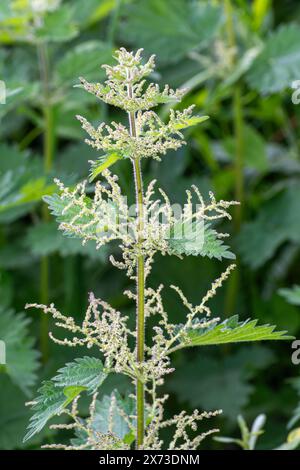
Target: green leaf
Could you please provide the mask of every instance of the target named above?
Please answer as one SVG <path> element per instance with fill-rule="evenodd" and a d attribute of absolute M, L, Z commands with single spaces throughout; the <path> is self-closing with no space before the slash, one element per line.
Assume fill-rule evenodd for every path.
<path fill-rule="evenodd" d="M 101 400 L 97 400 L 96 402 L 94 418 L 92 422 L 92 427 L 96 432 L 106 434 L 111 431 L 117 438 L 122 439 L 125 443 L 130 444 L 134 441 L 135 437 L 132 433 L 126 421 L 120 412 L 120 410 L 129 415 L 134 415 L 135 411 L 135 403 L 133 399 L 128 397 L 123 399 L 117 391 L 113 391 L 110 395 L 105 395 Z M 76 437 L 70 442 L 74 445 L 78 445 L 85 444 L 87 439 L 86 433 L 76 432 Z"/>
<path fill-rule="evenodd" d="M 280 295 L 284 297 L 287 301 L 288 302 L 293 305 L 299 305 L 300 307 L 300 286 L 296 285 L 294 285 L 293 288 L 289 289 L 285 288 L 281 289 L 278 291 Z"/>
<path fill-rule="evenodd" d="M 222 415 L 235 422 L 237 414 L 240 413 L 247 404 L 253 391 L 253 386 L 249 383 L 249 379 L 242 367 L 240 363 L 234 364 L 232 358 L 237 360 L 237 353 L 230 358 L 219 359 L 204 357 L 199 354 L 185 364 L 183 368 L 178 368 L 168 382 L 168 389 L 176 394 L 180 402 L 188 403 L 191 408 L 199 408 L 207 410 L 222 409 Z"/>
<path fill-rule="evenodd" d="M 183 255 L 206 256 L 210 258 L 216 258 L 220 260 L 223 258 L 230 259 L 235 259 L 235 255 L 229 251 L 228 246 L 224 245 L 223 241 L 215 230 L 211 228 L 209 224 L 204 225 L 204 231 L 203 229 L 203 225 L 200 223 L 187 224 L 183 225 L 180 221 L 175 224 L 170 238 L 168 241 L 170 252 L 177 255 Z M 178 236 L 175 234 L 181 234 Z"/>
<path fill-rule="evenodd" d="M 181 122 L 178 122 L 175 126 L 176 129 L 179 130 L 184 129 L 188 127 L 194 126 L 203 122 L 209 119 L 209 116 L 202 116 L 194 115 L 196 116 L 192 116 L 189 118 L 185 119 Z"/>
<path fill-rule="evenodd" d="M 63 393 L 67 399 L 68 400 L 68 404 L 72 402 L 82 391 L 86 390 L 86 387 L 82 386 L 79 386 L 71 385 L 63 388 Z"/>
<path fill-rule="evenodd" d="M 243 128 L 244 150 L 243 156 L 245 164 L 245 166 L 249 167 L 261 172 L 266 170 L 268 166 L 267 154 L 266 147 L 266 143 L 261 135 L 251 126 L 245 125 Z M 234 159 L 236 154 L 236 143 L 234 138 L 230 137 L 224 139 L 224 147 L 229 153 L 232 159 Z"/>
<path fill-rule="evenodd" d="M 70 389 L 65 389 L 58 387 L 51 381 L 44 381 L 41 388 L 39 390 L 39 396 L 34 401 L 32 408 L 35 413 L 30 419 L 30 422 L 28 426 L 28 431 L 24 438 L 24 442 L 25 442 L 43 429 L 43 428 L 51 418 L 58 414 L 72 402 L 84 389 L 83 387 L 73 387 Z"/>
<path fill-rule="evenodd" d="M 55 383 L 56 386 L 65 387 L 76 386 L 76 387 L 80 386 L 92 393 L 94 393 L 103 382 L 107 376 L 101 360 L 93 357 L 86 356 L 82 358 L 77 358 L 74 362 L 68 363 L 62 368 L 58 370 L 58 374 L 52 379 Z"/>
<path fill-rule="evenodd" d="M 236 422 L 236 417 L 243 409 L 247 404 L 254 389 L 251 383 L 251 379 L 256 376 L 258 370 L 268 369 L 272 363 L 276 363 L 276 357 L 264 346 L 253 344 L 242 347 L 235 351 L 231 351 L 230 355 L 215 357 L 204 356 L 200 350 L 181 366 L 176 367 L 176 371 L 169 380 L 167 384 L 168 389 L 175 393 L 181 402 L 187 403 L 193 408 L 201 408 L 207 410 L 222 409 L 223 415 L 229 418 L 232 422 Z"/>
<path fill-rule="evenodd" d="M 61 42 L 68 41 L 72 39 L 77 35 L 78 31 L 77 27 L 73 19 L 73 15 L 72 10 L 69 5 L 61 5 L 58 9 L 51 12 L 47 12 L 44 17 L 43 25 L 36 31 L 36 37 L 40 40 L 44 41 Z"/>
<path fill-rule="evenodd" d="M 30 417 L 30 410 L 26 408 L 25 403 L 27 398 L 20 389 L 20 388 L 13 384 L 7 375 L 3 374 L 0 374 L 0 448 L 3 450 L 10 450 L 24 448 L 22 441 L 27 424 Z M 40 441 L 40 437 L 39 435 L 38 442 Z"/>
<path fill-rule="evenodd" d="M 47 178 L 40 175 L 43 174 L 42 165 L 40 160 L 31 156 L 28 152 L 21 152 L 16 148 L 1 144 L 0 150 L 0 221 L 5 222 L 14 220 L 28 212 L 36 203 L 40 202 L 43 196 L 52 192 L 55 186 L 47 183 Z"/>
<path fill-rule="evenodd" d="M 105 261 L 107 253 L 104 247 L 98 250 L 95 249 L 95 242 L 91 241 L 87 244 L 83 245 L 80 239 L 65 237 L 61 232 L 57 230 L 57 225 L 55 221 L 50 222 L 42 222 L 29 228 L 26 235 L 23 250 L 29 251 L 33 255 L 37 257 L 46 256 L 54 253 L 58 253 L 62 256 L 80 255 L 89 257 L 90 259 L 100 261 Z M 1 260 L 1 250 L 0 252 L 0 262 Z"/>
<path fill-rule="evenodd" d="M 78 207 L 73 205 L 69 210 L 64 212 L 64 209 L 68 206 L 69 200 L 65 198 L 61 198 L 58 193 L 53 195 L 44 197 L 44 200 L 48 205 L 52 215 L 54 215 L 59 223 L 68 223 L 76 216 L 80 214 L 81 209 Z M 86 233 L 92 235 L 96 235 L 97 231 L 97 226 L 100 220 L 95 219 L 93 224 L 91 217 L 85 216 L 80 218 L 80 222 L 84 225 L 88 223 L 91 223 L 87 229 L 86 228 Z M 91 204 L 91 199 L 88 197 L 86 197 L 85 201 L 87 205 Z M 62 232 L 69 236 L 75 236 L 71 233 L 67 232 L 68 233 Z M 79 220 L 76 221 L 79 223 Z"/>
<path fill-rule="evenodd" d="M 58 374 L 50 381 L 45 381 L 39 391 L 40 395 L 35 399 L 32 408 L 35 412 L 31 419 L 27 430 L 29 430 L 24 439 L 26 441 L 41 430 L 51 418 L 58 414 L 72 402 L 82 391 L 86 391 L 90 393 L 94 393 L 107 377 L 107 373 L 103 369 L 103 365 L 100 359 L 85 356 L 65 365 L 64 367 L 58 370 Z"/>
<path fill-rule="evenodd" d="M 0 367 L 2 371 L 8 374 L 13 383 L 17 385 L 26 395 L 30 395 L 30 390 L 35 383 L 37 378 L 36 372 L 39 365 L 38 360 L 39 354 L 34 348 L 34 339 L 29 336 L 29 327 L 30 319 L 23 314 L 16 314 L 11 310 L 5 310 L 0 307 L 0 339 L 5 342 L 6 348 L 6 364 Z"/>
<path fill-rule="evenodd" d="M 111 63 L 112 59 L 111 58 L 113 50 L 110 46 L 100 41 L 87 41 L 77 45 L 66 52 L 66 53 L 57 63 L 55 72 L 57 80 L 59 84 L 67 85 L 70 83 L 77 84 L 79 76 L 84 76 L 88 81 L 101 80 L 106 76 L 104 70 L 99 67 L 99 59 L 101 56 L 101 62 L 107 64 Z"/>
<path fill-rule="evenodd" d="M 117 161 L 123 158 L 120 154 L 117 154 L 116 152 L 112 152 L 114 153 L 107 154 L 100 157 L 97 161 L 93 162 L 90 177 L 90 181 L 93 181 L 98 175 L 102 173 L 102 171 L 108 168 L 114 164 Z"/>
<path fill-rule="evenodd" d="M 254 269 L 259 268 L 274 255 L 279 246 L 285 242 L 289 241 L 300 244 L 300 213 L 299 209 L 300 189 L 298 185 L 292 185 L 278 193 L 271 199 L 261 206 L 258 216 L 251 222 L 244 224 L 241 230 L 240 234 L 237 238 L 239 251 L 244 262 Z"/>
<path fill-rule="evenodd" d="M 248 320 L 239 322 L 238 315 L 235 315 L 220 323 L 207 328 L 191 329 L 187 333 L 183 338 L 179 340 L 179 345 L 174 348 L 179 349 L 186 347 L 214 345 L 234 343 L 272 340 L 290 340 L 294 337 L 286 335 L 286 331 L 274 331 L 276 326 L 270 325 L 257 325 L 257 320 Z"/>
<path fill-rule="evenodd" d="M 52 196 L 47 196 L 43 198 L 48 205 L 51 212 L 56 218 L 59 223 L 69 224 L 76 215 L 76 225 L 77 227 L 81 226 L 84 236 L 88 235 L 93 242 L 97 240 L 101 237 L 101 234 L 107 232 L 109 226 L 102 220 L 107 220 L 108 217 L 111 217 L 112 223 L 115 223 L 118 210 L 115 204 L 110 200 L 102 201 L 102 204 L 97 213 L 96 219 L 92 213 L 82 215 L 82 208 L 76 205 L 69 206 L 70 198 L 61 198 L 57 193 Z M 73 231 L 71 226 L 63 230 L 64 235 L 71 237 L 82 237 L 78 235 L 78 231 Z M 92 200 L 88 197 L 85 197 L 84 202 L 87 208 L 92 204 Z M 68 210 L 64 209 L 68 206 Z"/>
<path fill-rule="evenodd" d="M 300 29 L 299 25 L 292 24 L 282 26 L 270 35 L 266 41 L 262 51 L 253 63 L 247 75 L 247 79 L 250 86 L 255 89 L 264 94 L 277 92 L 290 87 L 293 81 L 298 79 L 300 75 L 300 45 L 299 41 Z"/>
<path fill-rule="evenodd" d="M 153 53 L 158 55 L 158 61 L 165 63 L 176 63 L 193 49 L 198 49 L 202 48 L 210 42 L 216 34 L 221 24 L 222 16 L 222 9 L 211 5 L 206 2 L 186 2 L 186 0 L 147 0 L 147 2 L 138 2 L 133 5 L 129 5 L 125 11 L 127 18 L 123 30 L 123 37 L 129 42 L 136 44 L 142 44 L 147 53 Z"/>

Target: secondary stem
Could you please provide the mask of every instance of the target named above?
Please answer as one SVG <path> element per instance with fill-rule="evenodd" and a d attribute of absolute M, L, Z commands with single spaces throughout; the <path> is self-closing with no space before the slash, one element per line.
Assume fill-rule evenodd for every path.
<path fill-rule="evenodd" d="M 136 320 L 137 334 L 137 363 L 139 364 L 143 363 L 144 359 L 145 327 L 144 301 L 145 299 L 145 281 L 144 258 L 143 254 L 139 254 L 137 260 L 137 316 Z M 136 202 L 138 222 L 138 238 L 137 243 L 140 250 L 143 240 L 144 218 L 143 184 L 140 161 L 137 157 L 133 161 L 133 165 L 135 181 L 136 198 Z M 136 398 L 137 426 L 136 445 L 137 449 L 143 444 L 144 436 L 144 405 L 145 399 L 144 384 L 141 380 L 137 379 L 136 384 Z M 136 130 L 135 113 L 131 112 L 129 113 L 130 132 L 132 137 L 137 137 Z M 128 92 L 129 96 L 132 96 L 132 89 L 130 85 L 128 87 Z"/>
<path fill-rule="evenodd" d="M 53 161 L 55 144 L 54 123 L 54 110 L 51 104 L 50 94 L 49 73 L 48 52 L 46 47 L 43 43 L 38 46 L 38 53 L 40 69 L 41 79 L 43 86 L 43 108 L 42 106 L 44 122 L 44 148 L 43 152 L 44 156 L 44 170 L 47 175 L 51 171 Z M 40 299 L 42 304 L 48 304 L 49 300 L 49 257 L 45 256 L 41 258 L 40 277 Z M 49 328 L 47 315 L 43 315 L 41 318 L 40 331 L 40 344 L 43 362 L 47 362 L 49 355 L 49 345 L 48 332 Z M 49 212 L 46 206 L 43 204 L 42 211 L 42 218 L 44 222 L 49 222 Z"/>
<path fill-rule="evenodd" d="M 233 122 L 235 142 L 235 157 L 234 162 L 235 184 L 235 199 L 239 201 L 239 205 L 235 206 L 235 211 L 234 224 L 235 232 L 238 233 L 241 226 L 243 215 L 244 189 L 244 124 L 242 100 L 242 85 L 238 82 L 234 88 L 232 101 L 233 107 Z M 233 66 L 236 60 L 236 51 L 237 45 L 233 21 L 233 9 L 231 0 L 225 0 L 224 3 L 226 19 L 226 29 L 228 45 L 231 49 L 231 65 Z M 225 308 L 224 306 L 226 317 L 235 309 L 239 287 L 239 272 L 237 268 L 232 274 L 228 284 L 225 301 Z"/>
<path fill-rule="evenodd" d="M 235 198 L 241 203 L 235 207 L 235 218 L 234 222 L 236 231 L 239 231 L 242 220 L 242 211 L 244 195 L 244 176 L 243 171 L 244 163 L 243 159 L 244 149 L 244 134 L 243 130 L 244 124 L 243 118 L 242 95 L 241 83 L 237 83 L 234 89 L 233 96 L 233 103 L 235 146 Z M 233 21 L 233 10 L 231 0 L 225 0 L 224 3 L 226 19 L 226 24 L 225 22 L 228 45 L 231 49 L 231 65 L 233 66 L 236 60 L 236 49 L 237 45 L 236 40 Z"/>

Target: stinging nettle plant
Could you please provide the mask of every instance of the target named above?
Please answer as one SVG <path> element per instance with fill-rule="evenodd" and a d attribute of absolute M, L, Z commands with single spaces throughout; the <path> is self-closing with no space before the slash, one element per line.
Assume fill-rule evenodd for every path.
<path fill-rule="evenodd" d="M 181 301 L 187 316 L 175 324 L 170 323 L 162 298 L 163 285 L 153 288 L 147 283 L 156 252 L 181 258 L 186 255 L 233 259 L 234 256 L 223 242 L 224 234 L 217 233 L 212 224 L 215 220 L 230 216 L 228 209 L 237 202 L 217 201 L 212 193 L 206 202 L 197 187 L 186 190 L 187 200 L 180 214 L 176 214 L 168 197 L 162 189 L 157 189 L 153 180 L 144 191 L 141 166 L 142 158 L 160 159 L 170 149 L 176 150 L 185 144 L 181 130 L 202 122 L 208 118 L 192 115 L 193 106 L 181 111 L 171 110 L 168 122 L 164 123 L 152 109 L 161 104 L 179 102 L 183 94 L 179 89 L 175 91 L 166 86 L 162 92 L 157 84 L 147 84 L 145 78 L 154 70 L 154 55 L 144 64 L 141 57 L 142 50 L 133 53 L 121 48 L 115 55 L 117 66 L 103 65 L 108 78 L 104 84 L 91 84 L 81 78 L 84 89 L 106 103 L 123 109 L 128 115 L 128 127 L 115 122 L 95 128 L 83 117 L 77 116 L 83 128 L 89 135 L 88 145 L 105 152 L 97 161 L 92 163 L 91 180 L 100 176 L 95 185 L 93 199 L 86 194 L 86 181 L 70 189 L 57 180 L 59 193 L 45 198 L 64 235 L 81 238 L 83 243 L 94 241 L 97 249 L 112 241 L 118 241 L 121 258 L 110 257 L 111 263 L 117 268 L 124 270 L 133 284 L 133 288 L 123 293 L 136 304 L 136 328 L 133 332 L 128 325 L 128 317 L 123 315 L 106 302 L 90 294 L 88 306 L 82 324 L 77 324 L 72 316 L 67 316 L 59 312 L 54 305 L 27 304 L 26 308 L 37 307 L 54 318 L 56 326 L 66 330 L 66 338 L 60 339 L 49 333 L 53 341 L 64 346 L 82 346 L 96 351 L 94 358 L 87 355 L 65 365 L 53 379 L 43 383 L 38 396 L 31 404 L 33 411 L 25 441 L 41 430 L 52 417 L 65 414 L 68 419 L 59 424 L 51 424 L 52 428 L 69 430 L 74 434 L 69 443 L 45 446 L 50 448 L 100 450 L 137 448 L 135 449 L 196 449 L 205 436 L 218 430 L 197 433 L 200 420 L 218 415 L 222 410 L 203 412 L 196 410 L 190 415 L 183 411 L 169 420 L 164 418 L 164 406 L 168 397 L 159 395 L 157 390 L 164 382 L 166 376 L 174 371 L 170 358 L 173 352 L 186 347 L 263 340 L 288 339 L 284 332 L 275 332 L 273 325 L 258 326 L 256 320 L 239 321 L 237 315 L 223 321 L 219 318 L 212 318 L 208 302 L 227 278 L 234 267 L 230 264 L 222 275 L 216 280 L 198 305 L 192 305 L 178 286 L 171 286 Z M 118 178 L 107 169 L 120 159 L 127 159 L 133 165 L 136 202 L 132 213 L 118 183 Z M 115 390 L 108 396 L 101 396 L 101 385 L 108 375 L 113 373 L 124 374 L 135 384 L 135 393 L 124 398 Z M 80 397 L 83 392 L 90 395 L 89 416 L 82 417 L 80 413 Z M 168 444 L 162 441 L 160 431 L 168 427 L 174 428 L 173 436 Z M 145 326 L 150 317 L 156 319 L 155 326 L 145 335 Z"/>

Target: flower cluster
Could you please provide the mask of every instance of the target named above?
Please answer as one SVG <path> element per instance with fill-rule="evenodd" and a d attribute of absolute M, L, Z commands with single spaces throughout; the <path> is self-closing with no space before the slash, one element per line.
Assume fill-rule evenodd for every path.
<path fill-rule="evenodd" d="M 205 202 L 198 188 L 194 185 L 186 191 L 187 199 L 183 207 L 171 203 L 165 192 L 160 188 L 156 189 L 156 180 L 152 181 L 148 186 L 144 196 L 143 219 L 143 229 L 141 234 L 135 211 L 135 206 L 129 207 L 118 183 L 118 178 L 107 170 L 103 170 L 103 181 L 96 181 L 94 199 L 89 198 L 85 191 L 85 183 L 81 183 L 72 189 L 67 188 L 60 182 L 56 181 L 61 192 L 60 197 L 60 212 L 53 208 L 54 215 L 59 215 L 60 224 L 59 229 L 72 236 L 81 237 L 83 244 L 94 239 L 97 249 L 114 240 L 120 241 L 123 261 L 116 261 L 112 255 L 110 260 L 117 268 L 126 269 L 129 278 L 133 275 L 137 256 L 141 254 L 145 257 L 146 265 L 146 275 L 149 274 L 155 253 L 182 256 L 174 250 L 174 244 L 178 242 L 184 255 L 184 250 L 188 251 L 200 249 L 205 243 L 205 223 L 222 218 L 231 218 L 228 209 L 236 201 L 216 201 L 214 195 L 210 193 L 210 200 Z M 218 238 L 223 238 L 227 235 L 218 233 Z M 140 237 L 142 242 L 136 243 Z"/>
<path fill-rule="evenodd" d="M 145 82 L 143 78 L 149 75 L 154 70 L 154 56 L 151 56 L 147 63 L 143 65 L 141 62 L 141 55 L 142 49 L 138 50 L 136 54 L 127 51 L 122 47 L 115 55 L 118 64 L 112 67 L 107 65 L 103 66 L 107 74 L 108 78 L 104 84 L 91 84 L 81 77 L 80 80 L 85 90 L 94 95 L 106 103 L 123 109 L 128 112 L 135 112 L 141 110 L 148 110 L 162 103 L 173 102 L 179 101 L 183 94 L 184 90 L 173 90 L 166 86 L 161 92 L 158 85 L 151 83 L 145 88 Z"/>
<path fill-rule="evenodd" d="M 171 324 L 164 308 L 161 292 L 164 286 L 160 285 L 157 289 L 147 288 L 145 292 L 145 317 L 158 316 L 158 323 L 153 328 L 152 342 L 145 350 L 145 361 L 139 364 L 136 360 L 136 349 L 130 347 L 130 338 L 135 338 L 136 333 L 128 328 L 127 323 L 128 318 L 103 301 L 90 294 L 88 307 L 82 325 L 77 325 L 73 317 L 64 315 L 57 310 L 53 304 L 49 306 L 37 304 L 29 304 L 25 307 L 42 309 L 45 314 L 50 314 L 54 318 L 56 326 L 62 328 L 71 334 L 71 338 L 58 339 L 50 332 L 50 336 L 54 342 L 66 346 L 76 346 L 97 347 L 105 359 L 105 373 L 121 373 L 130 377 L 133 383 L 137 377 L 145 383 L 145 390 L 149 398 L 147 406 L 150 424 L 146 429 L 143 449 L 160 449 L 164 443 L 160 437 L 161 430 L 167 427 L 175 427 L 173 438 L 169 445 L 170 450 L 196 449 L 205 436 L 218 431 L 214 429 L 198 435 L 191 439 L 187 430 L 197 431 L 197 423 L 203 419 L 215 416 L 222 410 L 200 413 L 197 409 L 190 416 L 183 412 L 167 420 L 163 419 L 163 405 L 168 396 L 158 397 L 157 388 L 163 384 L 165 376 L 175 371 L 170 365 L 170 354 L 178 348 L 178 341 L 185 339 L 189 329 L 207 328 L 219 322 L 219 318 L 210 319 L 211 313 L 207 303 L 216 293 L 217 288 L 221 287 L 234 267 L 232 264 L 212 285 L 199 305 L 193 306 L 178 287 L 170 286 L 179 294 L 184 307 L 189 311 L 184 324 Z M 93 425 L 97 393 L 95 393 L 91 403 L 89 417 L 84 421 L 78 417 L 77 398 L 73 404 L 71 410 L 67 408 L 61 411 L 72 419 L 72 423 L 56 425 L 54 427 L 84 432 L 85 438 L 83 442 L 78 445 L 51 445 L 50 448 L 57 448 L 78 450 L 83 449 L 126 449 L 126 445 L 111 431 L 100 434 Z M 134 433 L 136 416 L 132 414 L 128 415 L 120 408 L 119 413 Z M 124 293 L 129 299 L 136 300 L 136 294 L 128 289 Z M 116 405 L 113 398 L 110 405 L 113 409 Z"/>

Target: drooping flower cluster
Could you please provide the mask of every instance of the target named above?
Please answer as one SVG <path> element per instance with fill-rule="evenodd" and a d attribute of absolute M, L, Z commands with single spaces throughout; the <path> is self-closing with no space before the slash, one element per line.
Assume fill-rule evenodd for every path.
<path fill-rule="evenodd" d="M 179 288 L 175 286 L 171 286 L 179 295 L 188 312 L 184 324 L 170 324 L 161 295 L 163 284 L 156 289 L 146 288 L 145 312 L 146 318 L 157 316 L 158 320 L 157 325 L 153 327 L 152 344 L 146 347 L 146 355 L 145 360 L 142 364 L 136 363 L 136 350 L 130 346 L 130 338 L 135 338 L 136 333 L 128 328 L 127 323 L 128 317 L 122 315 L 108 304 L 90 294 L 88 307 L 82 325 L 77 325 L 73 317 L 64 315 L 57 310 L 53 304 L 49 306 L 37 304 L 29 304 L 25 307 L 42 309 L 45 314 L 50 314 L 54 318 L 56 326 L 62 328 L 72 335 L 61 340 L 50 333 L 52 340 L 61 345 L 73 347 L 78 346 L 97 347 L 105 359 L 104 368 L 106 373 L 120 373 L 128 376 L 134 382 L 137 376 L 145 383 L 148 399 L 147 408 L 150 419 L 150 426 L 146 429 L 144 449 L 160 449 L 164 444 L 160 437 L 161 430 L 167 427 L 175 426 L 173 438 L 169 446 L 170 450 L 196 449 L 205 436 L 218 430 L 214 429 L 196 436 L 191 440 L 186 429 L 197 430 L 197 422 L 205 418 L 216 416 L 220 411 L 200 413 L 197 409 L 190 416 L 183 412 L 171 419 L 164 420 L 163 405 L 168 396 L 161 397 L 157 396 L 157 388 L 164 383 L 165 376 L 173 372 L 170 361 L 170 355 L 184 343 L 189 341 L 188 335 L 191 330 L 207 329 L 219 322 L 221 318 L 210 318 L 211 312 L 206 303 L 216 294 L 217 288 L 221 287 L 234 267 L 232 264 L 212 285 L 199 305 L 193 306 L 186 298 Z M 78 417 L 77 399 L 71 410 L 65 407 L 62 412 L 72 418 L 73 423 L 57 426 L 66 429 L 81 430 L 85 432 L 85 440 L 78 446 L 70 445 L 53 445 L 49 447 L 69 449 L 125 449 L 119 438 L 111 430 L 101 435 L 93 428 L 95 404 L 97 397 L 97 392 L 92 398 L 89 417 L 85 422 Z M 136 415 L 119 410 L 119 414 L 129 423 L 129 427 L 134 431 Z M 123 293 L 131 299 L 136 300 L 136 294 L 128 290 Z M 115 401 L 111 401 L 111 407 L 117 406 Z"/>
<path fill-rule="evenodd" d="M 60 222 L 59 229 L 69 235 L 81 238 L 83 244 L 94 239 L 97 249 L 114 240 L 119 242 L 123 257 L 123 261 L 116 261 L 111 255 L 111 261 L 116 267 L 126 270 L 130 278 L 133 274 L 136 258 L 140 253 L 145 257 L 146 265 L 146 274 L 148 275 L 156 252 L 166 255 L 174 254 L 180 257 L 185 252 L 198 252 L 205 246 L 209 234 L 206 229 L 208 223 L 221 218 L 231 218 L 228 209 L 236 201 L 216 201 L 214 195 L 210 192 L 210 200 L 205 202 L 198 188 L 194 185 L 186 191 L 187 199 L 183 207 L 171 203 L 165 192 L 161 188 L 155 189 L 156 180 L 152 181 L 148 186 L 144 196 L 143 219 L 143 230 L 141 235 L 135 211 L 136 207 L 130 207 L 127 203 L 127 199 L 123 195 L 116 176 L 111 174 L 109 170 L 103 170 L 104 180 L 96 182 L 93 200 L 87 196 L 85 190 L 85 183 L 80 183 L 73 189 L 66 188 L 61 182 L 56 181 L 61 192 L 60 196 L 59 205 L 53 204 L 58 201 L 52 199 L 52 210 Z M 217 239 L 225 238 L 226 234 L 213 232 Z M 138 244 L 139 234 L 143 241 Z"/>

